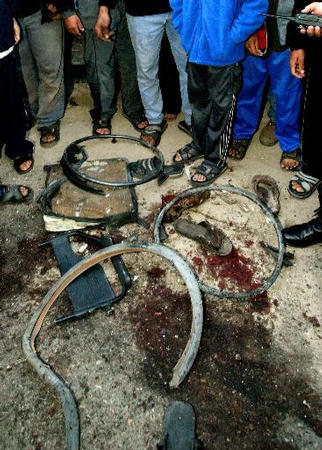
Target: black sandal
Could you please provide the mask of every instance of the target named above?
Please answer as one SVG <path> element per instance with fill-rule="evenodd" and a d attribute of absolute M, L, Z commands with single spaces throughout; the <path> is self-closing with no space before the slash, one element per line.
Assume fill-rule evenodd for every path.
<path fill-rule="evenodd" d="M 282 169 L 284 170 L 293 171 L 297 171 L 300 169 L 301 159 L 301 154 L 299 149 L 295 149 L 297 150 L 290 152 L 283 151 L 281 156 L 280 163 Z M 282 167 L 282 161 L 285 159 L 289 159 L 297 162 L 299 163 L 295 166 L 290 168 L 284 167 Z"/>
<path fill-rule="evenodd" d="M 46 126 L 39 128 L 40 134 L 40 145 L 43 147 L 47 147 L 47 148 L 51 147 L 55 145 L 59 142 L 60 138 L 60 123 L 58 120 L 56 123 L 51 126 Z M 52 141 L 48 142 L 43 139 L 49 136 L 53 136 L 54 138 Z"/>
<path fill-rule="evenodd" d="M 172 160 L 175 165 L 182 165 L 193 162 L 194 161 L 202 157 L 204 155 L 201 155 L 199 151 L 194 147 L 192 142 L 191 142 L 181 149 L 178 150 L 173 157 Z M 178 154 L 181 158 L 181 160 L 179 161 L 175 159 Z"/>
<path fill-rule="evenodd" d="M 142 132 L 146 127 L 142 128 L 141 129 L 138 125 L 143 122 L 147 122 L 147 119 L 143 111 L 135 112 L 137 113 L 128 114 L 124 111 L 122 111 L 122 115 L 130 122 L 136 131 Z"/>
<path fill-rule="evenodd" d="M 156 157 L 152 157 L 154 158 L 142 159 L 128 164 L 128 167 L 133 178 L 142 178 L 150 176 L 156 176 L 160 172 L 158 179 L 158 185 L 162 184 L 167 178 L 172 177 L 176 177 L 181 176 L 183 172 L 183 168 L 173 165 L 165 165 L 160 173 L 161 161 Z"/>
<path fill-rule="evenodd" d="M 30 144 L 30 149 L 29 149 L 27 154 L 25 155 L 14 158 L 13 163 L 14 168 L 17 173 L 20 174 L 25 174 L 29 172 L 33 169 L 34 163 L 33 153 L 34 151 L 34 145 L 31 141 L 27 140 L 26 141 L 25 143 L 28 147 Z M 21 169 L 20 167 L 23 163 L 29 161 L 31 161 L 31 165 L 25 170 Z"/>
<path fill-rule="evenodd" d="M 162 135 L 166 129 L 168 125 L 167 121 L 164 118 L 163 121 L 159 124 L 149 124 L 145 129 L 141 130 L 141 134 L 140 139 L 153 146 L 158 146 L 161 140 Z M 144 137 L 148 137 L 153 139 L 154 143 L 152 145 L 148 140 L 144 139 Z"/>
<path fill-rule="evenodd" d="M 238 160 L 242 160 L 245 156 L 249 147 L 251 139 L 233 139 L 230 148 L 228 152 L 228 157 L 232 159 Z M 234 151 L 235 155 L 232 155 L 231 151 Z"/>
<path fill-rule="evenodd" d="M 92 133 L 94 135 L 100 136 L 105 135 L 110 135 L 112 131 L 111 123 L 111 119 L 109 118 L 105 119 L 97 119 L 93 120 L 93 124 Z M 109 133 L 98 133 L 97 129 L 101 129 L 104 128 L 109 129 Z"/>
<path fill-rule="evenodd" d="M 208 161 L 204 160 L 198 167 L 197 166 L 193 175 L 190 180 L 190 184 L 195 187 L 200 186 L 207 186 L 211 184 L 222 174 L 227 170 L 227 166 L 226 162 L 222 168 L 220 168 L 216 165 Z M 204 181 L 200 181 L 192 179 L 197 175 L 201 175 L 206 178 L 205 179 Z"/>
<path fill-rule="evenodd" d="M 27 203 L 31 201 L 33 197 L 33 191 L 30 187 L 26 186 L 18 185 L 0 185 L 0 203 Z M 27 189 L 27 195 L 23 196 L 19 188 L 23 188 Z"/>

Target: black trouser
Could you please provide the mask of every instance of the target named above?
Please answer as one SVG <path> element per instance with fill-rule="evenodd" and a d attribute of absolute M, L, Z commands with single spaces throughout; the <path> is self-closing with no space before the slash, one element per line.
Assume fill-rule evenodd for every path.
<path fill-rule="evenodd" d="M 188 73 L 188 88 L 189 98 L 192 108 L 193 142 L 194 146 L 204 155 L 206 160 L 215 164 L 220 168 L 225 165 L 231 136 L 236 96 L 240 86 L 240 68 L 238 64 L 234 64 L 229 66 L 209 66 L 192 63 L 188 63 L 187 67 Z"/>
<path fill-rule="evenodd" d="M 308 64 L 306 71 L 307 74 L 305 84 L 303 102 L 303 114 L 302 137 L 303 161 L 303 172 L 317 178 L 322 179 L 322 119 L 321 115 L 322 107 L 322 62 L 316 58 L 314 62 Z"/>
<path fill-rule="evenodd" d="M 32 153 L 33 144 L 25 139 L 26 121 L 23 99 L 19 87 L 19 78 L 17 68 L 17 62 L 14 53 L 12 53 L 0 60 L 0 137 L 0 144 L 6 144 L 5 152 L 7 156 L 12 159 L 25 156 Z"/>

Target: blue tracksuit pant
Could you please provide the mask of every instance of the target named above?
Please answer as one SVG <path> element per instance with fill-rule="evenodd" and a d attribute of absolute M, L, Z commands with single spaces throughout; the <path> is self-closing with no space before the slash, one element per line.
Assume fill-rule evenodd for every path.
<path fill-rule="evenodd" d="M 234 139 L 248 139 L 252 137 L 258 126 L 259 117 L 263 93 L 267 79 L 269 76 L 272 93 L 276 100 L 276 136 L 279 142 L 282 151 L 291 152 L 299 147 L 299 122 L 300 100 L 302 88 L 302 84 L 300 80 L 292 76 L 289 66 L 289 49 L 282 52 L 272 52 L 265 58 L 261 58 L 252 56 L 248 56 L 242 64 L 243 70 L 243 79 L 242 88 L 238 95 L 236 117 L 234 129 Z"/>

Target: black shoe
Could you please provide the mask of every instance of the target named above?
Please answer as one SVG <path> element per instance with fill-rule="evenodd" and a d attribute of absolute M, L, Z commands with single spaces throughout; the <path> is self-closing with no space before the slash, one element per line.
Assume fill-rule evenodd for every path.
<path fill-rule="evenodd" d="M 307 247 L 318 243 L 322 243 L 322 220 L 318 217 L 306 223 L 301 224 L 292 226 L 284 229 L 282 231 L 285 243 L 288 245 L 296 247 Z"/>

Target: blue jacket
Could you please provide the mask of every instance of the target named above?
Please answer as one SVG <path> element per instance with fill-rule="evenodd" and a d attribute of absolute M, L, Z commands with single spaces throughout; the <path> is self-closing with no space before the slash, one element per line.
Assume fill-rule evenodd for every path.
<path fill-rule="evenodd" d="M 187 52 L 189 61 L 198 64 L 220 66 L 233 64 L 243 59 L 245 53 L 244 44 L 248 37 L 261 26 L 265 18 L 261 14 L 267 12 L 268 8 L 268 0 L 170 0 L 170 4 L 173 10 L 172 19 L 174 26 L 179 33 L 183 46 Z"/>
<path fill-rule="evenodd" d="M 0 0 L 0 52 L 7 51 L 10 47 L 14 45 L 13 22 L 13 16 L 17 10 L 17 0 Z"/>

